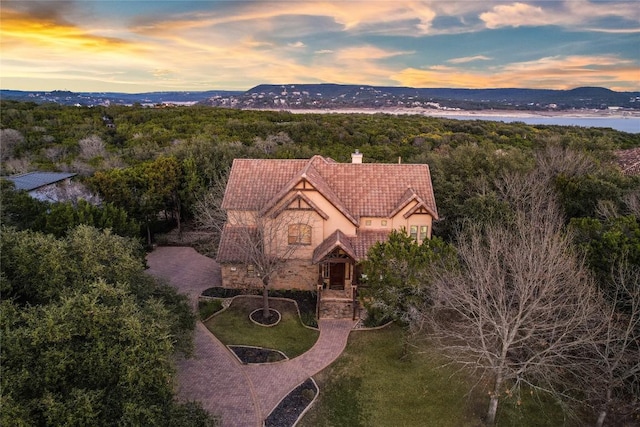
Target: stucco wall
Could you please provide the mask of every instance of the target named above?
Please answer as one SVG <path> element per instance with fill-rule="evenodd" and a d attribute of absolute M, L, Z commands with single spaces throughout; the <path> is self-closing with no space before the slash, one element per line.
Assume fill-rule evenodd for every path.
<path fill-rule="evenodd" d="M 423 226 L 424 225 L 428 226 L 428 234 L 430 239 L 432 232 L 432 216 L 428 214 L 413 214 L 408 218 L 404 218 L 404 214 L 413 208 L 416 204 L 416 202 L 410 203 L 403 209 L 395 215 L 392 219 L 393 228 L 399 230 L 403 228 L 409 233 L 411 225 Z"/>
<path fill-rule="evenodd" d="M 305 194 L 324 212 L 330 217 L 323 223 L 323 239 L 327 238 L 334 232 L 339 229 L 348 236 L 355 236 L 356 232 L 356 227 L 337 209 L 317 191 L 307 191 Z"/>

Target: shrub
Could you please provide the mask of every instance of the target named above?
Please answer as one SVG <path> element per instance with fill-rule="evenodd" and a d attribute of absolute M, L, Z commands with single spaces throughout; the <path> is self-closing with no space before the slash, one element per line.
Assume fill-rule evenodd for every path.
<path fill-rule="evenodd" d="M 364 303 L 367 312 L 367 316 L 365 318 L 363 322 L 364 326 L 369 327 L 376 327 L 381 326 L 387 323 L 392 320 L 386 312 L 382 308 L 378 307 L 373 304 L 369 303 Z"/>

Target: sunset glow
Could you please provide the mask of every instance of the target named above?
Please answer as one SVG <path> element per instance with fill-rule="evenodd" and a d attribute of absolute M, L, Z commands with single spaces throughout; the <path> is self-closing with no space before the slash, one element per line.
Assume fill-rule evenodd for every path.
<path fill-rule="evenodd" d="M 565 89 L 581 86 L 601 86 L 620 91 L 640 90 L 640 7 L 636 1 L 578 0 L 554 1 L 370 1 L 195 1 L 3 1 L 1 8 L 0 45 L 0 80 L 2 89 L 143 92 L 147 91 L 228 89 L 245 90 L 262 83 L 341 83 L 398 86 L 487 88 L 494 87 L 517 87 Z"/>

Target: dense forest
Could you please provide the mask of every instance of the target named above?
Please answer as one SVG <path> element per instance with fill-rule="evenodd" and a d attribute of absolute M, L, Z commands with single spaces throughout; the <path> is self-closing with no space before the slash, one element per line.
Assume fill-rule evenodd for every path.
<path fill-rule="evenodd" d="M 553 239 L 562 234 L 560 253 L 578 254 L 619 317 L 634 315 L 631 296 L 636 290 L 619 287 L 621 281 L 612 279 L 612 271 L 624 263 L 625 271 L 636 272 L 640 262 L 640 177 L 624 175 L 616 163 L 615 150 L 640 147 L 640 135 L 599 128 L 547 126 L 481 121 L 467 121 L 411 116 L 340 114 L 293 114 L 286 112 L 248 111 L 203 107 L 145 108 L 141 106 L 81 107 L 2 101 L 0 123 L 2 174 L 6 176 L 34 170 L 77 172 L 78 179 L 103 199 L 99 207 L 75 200 L 51 205 L 33 200 L 2 183 L 2 271 L 3 309 L 2 328 L 9 331 L 3 347 L 3 389 L 7 390 L 8 381 L 20 382 L 22 389 L 3 397 L 4 416 L 21 416 L 43 426 L 50 421 L 74 424 L 71 406 L 78 405 L 91 409 L 85 422 L 99 420 L 105 409 L 100 406 L 102 377 L 89 386 L 60 367 L 41 366 L 75 387 L 65 396 L 52 382 L 38 386 L 43 394 L 41 402 L 23 400 L 34 393 L 30 378 L 19 377 L 20 370 L 36 359 L 22 357 L 35 345 L 24 337 L 35 336 L 48 346 L 55 339 L 61 353 L 87 350 L 76 346 L 78 338 L 56 337 L 81 310 L 96 312 L 96 324 L 87 321 L 87 333 L 98 330 L 104 317 L 115 313 L 138 324 L 155 315 L 163 320 L 160 326 L 167 339 L 152 356 L 166 363 L 165 354 L 183 347 L 180 337 L 189 324 L 188 317 L 178 317 L 184 304 L 164 287 L 140 281 L 142 255 L 132 238 L 151 244 L 157 231 L 199 223 L 199 207 L 211 188 L 223 181 L 234 158 L 308 158 L 317 153 L 345 163 L 357 148 L 368 162 L 427 163 L 430 167 L 440 220 L 434 224 L 434 234 L 439 238 L 433 247 L 445 247 L 464 264 L 465 248 L 476 240 L 480 242 L 495 223 L 512 223 L 517 230 L 519 214 L 524 218 L 536 211 L 527 191 L 515 192 L 516 176 L 527 177 L 560 205 L 553 219 Z M 124 423 L 197 412 L 199 408 L 182 408 L 172 405 L 170 392 L 159 384 L 166 379 L 154 376 L 159 391 L 152 414 L 126 405 L 136 392 L 113 397 L 119 406 L 111 411 Z M 114 251 L 97 256 L 115 256 L 119 251 L 127 254 L 128 275 L 113 278 L 104 271 L 104 259 L 82 259 L 78 247 L 95 246 L 99 240 Z M 637 417 L 638 372 L 611 388 L 620 405 L 606 408 L 616 416 Z M 24 288 L 27 269 L 46 260 Z M 43 316 L 51 320 L 51 332 L 34 320 Z M 92 266 L 87 277 L 78 275 L 83 261 Z M 527 220 L 521 235 L 539 233 Z M 94 386 L 95 394 L 80 398 L 81 390 Z M 53 253 L 71 261 L 66 265 L 53 259 Z M 108 338 L 97 334 L 100 345 L 110 346 Z M 423 282 L 423 278 L 411 276 L 402 283 Z M 151 337 L 131 337 L 142 345 Z M 630 343 L 630 352 L 638 352 L 637 344 Z M 46 286 L 47 280 L 55 280 L 55 287 Z M 445 277 L 451 284 L 458 278 Z M 57 357 L 45 352 L 42 357 Z"/>
<path fill-rule="evenodd" d="M 470 121 L 410 116 L 335 114 L 325 115 L 315 114 L 297 115 L 285 112 L 247 111 L 201 107 L 152 108 L 116 106 L 91 108 L 3 101 L 1 107 L 2 174 L 7 175 L 36 170 L 76 171 L 88 185 L 142 224 L 144 234 L 153 233 L 158 211 L 165 211 L 174 221 L 193 218 L 195 202 L 223 176 L 234 158 L 306 158 L 319 154 L 340 161 L 349 161 L 351 152 L 359 148 L 367 162 L 390 162 L 425 163 L 430 164 L 441 221 L 437 227 L 438 233 L 449 240 L 462 219 L 468 216 L 489 215 L 497 206 L 491 206 L 492 182 L 503 172 L 533 168 L 535 153 L 547 147 L 578 152 L 594 165 L 588 172 L 576 175 L 558 174 L 556 183 L 569 217 L 592 217 L 604 199 L 621 208 L 623 197 L 638 185 L 634 178 L 623 176 L 613 163 L 613 150 L 640 146 L 640 134 L 623 133 L 611 129 L 528 125 L 521 123 Z"/>

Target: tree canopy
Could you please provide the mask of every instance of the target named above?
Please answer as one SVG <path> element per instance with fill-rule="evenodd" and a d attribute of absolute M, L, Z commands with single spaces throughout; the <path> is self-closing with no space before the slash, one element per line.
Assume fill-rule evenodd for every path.
<path fill-rule="evenodd" d="M 62 238 L 36 232 L 3 228 L 1 242 L 1 269 L 0 280 L 3 299 L 0 311 L 3 343 L 0 350 L 2 359 L 0 423 L 4 425 L 159 425 L 185 418 L 178 425 L 211 425 L 212 420 L 200 409 L 180 404 L 173 400 L 172 378 L 175 371 L 173 360 L 175 351 L 190 352 L 191 334 L 195 321 L 186 299 L 169 286 L 160 284 L 145 273 L 141 248 L 136 241 L 81 225 Z M 194 421 L 187 420 L 189 414 L 194 415 Z"/>

